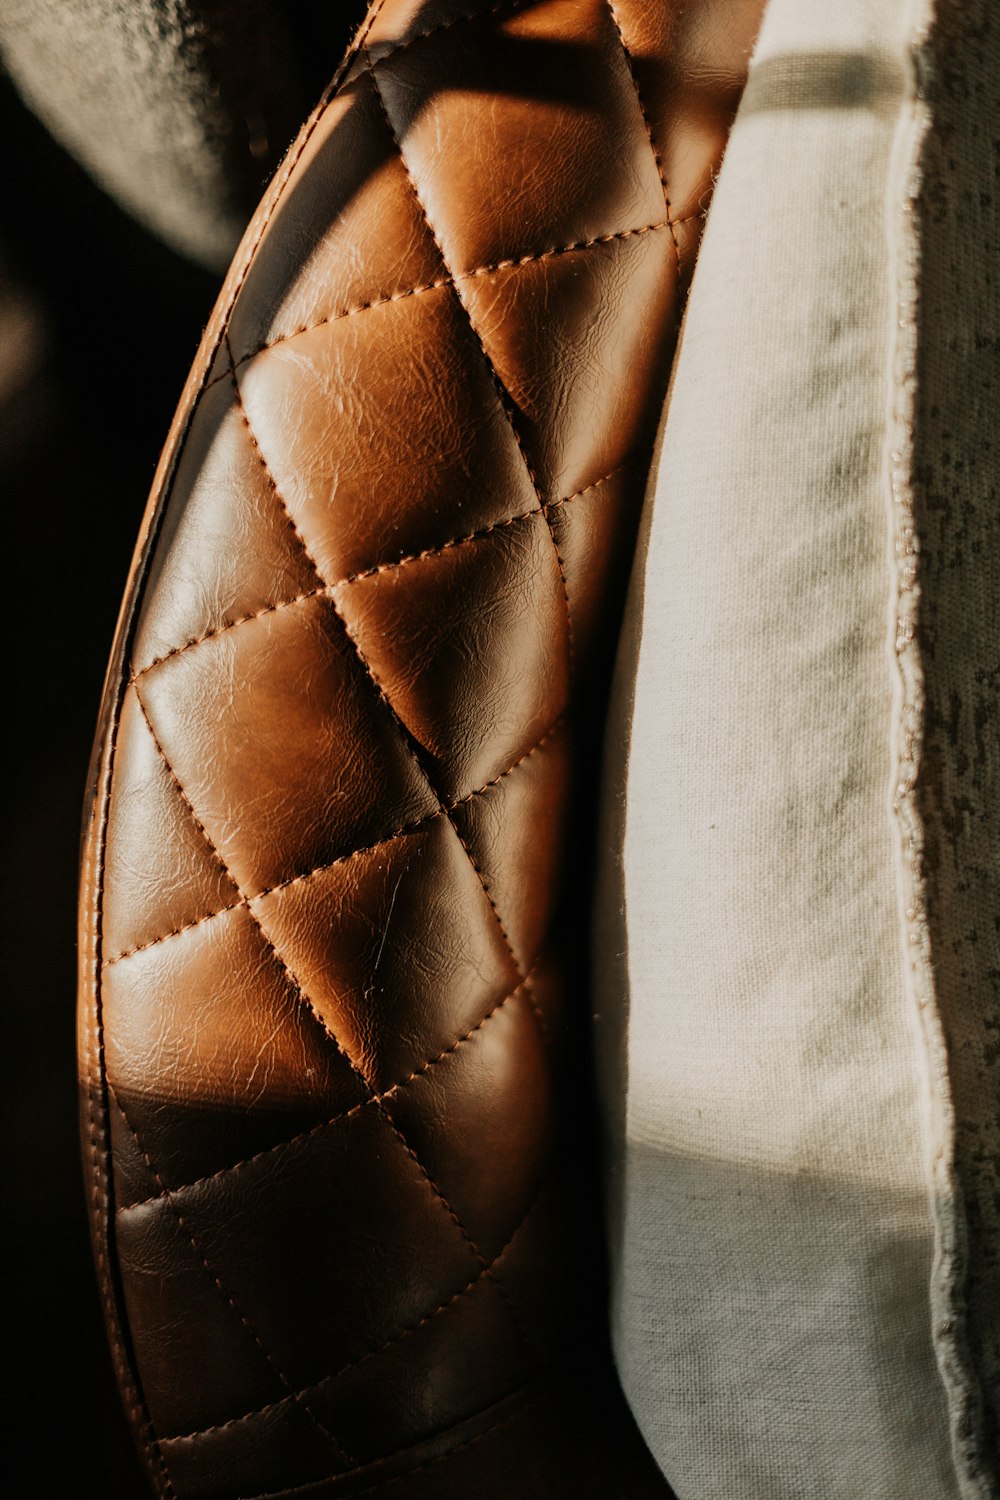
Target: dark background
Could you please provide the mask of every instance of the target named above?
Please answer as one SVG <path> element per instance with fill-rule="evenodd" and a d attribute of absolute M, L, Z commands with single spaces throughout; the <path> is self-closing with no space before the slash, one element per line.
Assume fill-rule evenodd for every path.
<path fill-rule="evenodd" d="M 8 1286 L 13 1325 L 6 1362 L 12 1442 L 5 1465 L 8 1481 L 34 1500 L 140 1500 L 149 1493 L 118 1405 L 93 1273 L 79 1162 L 75 1049 L 76 879 L 83 792 L 105 666 L 135 538 L 163 439 L 221 278 L 177 256 L 120 210 L 56 143 L 0 74 L 0 129 L 4 166 L 0 204 L 0 495 L 13 576 L 5 575 L 6 658 L 14 671 L 5 719 L 3 835 L 5 1023 Z M 285 5 L 305 97 L 314 102 L 332 73 L 364 5 L 362 0 L 296 1 Z M 286 141 L 260 174 L 262 187 Z"/>

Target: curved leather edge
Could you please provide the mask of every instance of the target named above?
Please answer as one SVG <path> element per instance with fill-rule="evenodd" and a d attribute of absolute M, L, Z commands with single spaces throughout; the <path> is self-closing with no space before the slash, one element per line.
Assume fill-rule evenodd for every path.
<path fill-rule="evenodd" d="M 262 236 L 325 109 L 337 91 L 384 1 L 374 1 L 323 95 L 301 129 L 252 218 L 223 283 L 183 389 L 156 470 L 134 550 L 104 683 L 93 754 L 88 772 L 81 843 L 78 951 L 78 1056 L 80 1085 L 81 1141 L 94 1258 L 114 1365 L 139 1449 L 157 1492 L 169 1497 L 173 1492 L 160 1456 L 128 1338 L 113 1245 L 113 1188 L 109 1166 L 108 1098 L 103 1056 L 103 1026 L 100 1002 L 102 876 L 110 786 L 114 765 L 116 730 L 128 676 L 126 666 L 138 608 L 183 441 L 222 341 L 229 317 Z"/>

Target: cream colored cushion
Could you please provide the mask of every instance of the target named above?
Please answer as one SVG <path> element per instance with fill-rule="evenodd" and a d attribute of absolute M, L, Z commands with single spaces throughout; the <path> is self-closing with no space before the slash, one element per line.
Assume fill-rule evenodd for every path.
<path fill-rule="evenodd" d="M 995 172 L 997 27 L 986 0 L 934 16 L 915 0 L 771 0 L 709 219 L 668 406 L 620 657 L 605 779 L 604 878 L 596 924 L 598 1042 L 607 1115 L 614 1336 L 624 1387 L 652 1450 L 682 1500 L 985 1500 L 996 1495 L 996 1210 L 1000 749 L 997 738 L 997 321 Z M 930 70 L 926 101 L 917 97 L 917 70 Z"/>

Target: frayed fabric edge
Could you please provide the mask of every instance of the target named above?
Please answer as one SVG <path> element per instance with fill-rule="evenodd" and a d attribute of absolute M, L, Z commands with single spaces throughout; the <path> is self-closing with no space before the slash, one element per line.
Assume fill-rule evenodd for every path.
<path fill-rule="evenodd" d="M 891 577 L 889 640 L 892 680 L 890 815 L 894 836 L 905 996 L 918 1034 L 930 1204 L 935 1239 L 930 1291 L 930 1313 L 934 1351 L 947 1405 L 956 1485 L 962 1500 L 997 1500 L 981 1463 L 982 1394 L 973 1366 L 967 1340 L 967 1230 L 964 1204 L 956 1172 L 956 1125 L 946 1036 L 937 996 L 926 901 L 923 827 L 918 798 L 924 741 L 925 693 L 919 630 L 920 550 L 913 491 L 914 435 L 921 255 L 917 206 L 922 185 L 923 147 L 932 123 L 930 109 L 920 90 L 937 12 L 937 0 L 911 0 L 906 63 L 908 80 L 892 148 L 886 221 L 892 302 L 885 481 Z"/>

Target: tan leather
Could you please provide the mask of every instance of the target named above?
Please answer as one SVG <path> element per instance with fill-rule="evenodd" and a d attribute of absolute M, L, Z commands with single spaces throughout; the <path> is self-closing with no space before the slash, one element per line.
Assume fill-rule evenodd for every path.
<path fill-rule="evenodd" d="M 664 1488 L 603 1378 L 601 1312 L 585 1299 L 596 1246 L 565 1188 L 597 1173 L 583 1129 L 589 1080 L 573 1050 L 589 1019 L 576 951 L 584 947 L 586 809 L 575 768 L 594 738 L 600 663 L 610 643 L 686 281 L 746 58 L 755 6 L 674 9 L 637 0 L 472 4 L 467 0 L 390 0 L 374 6 L 328 98 L 307 124 L 254 222 L 206 334 L 157 478 L 109 672 L 84 857 L 81 933 L 84 1123 L 98 1262 L 122 1387 L 159 1493 L 184 1497 L 416 1495 L 654 1495 Z"/>

